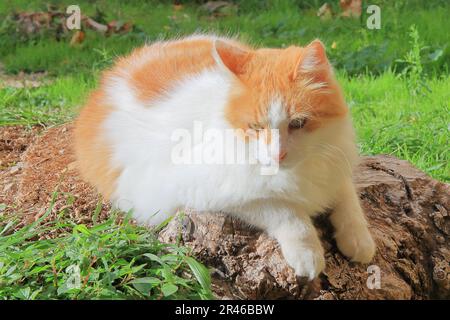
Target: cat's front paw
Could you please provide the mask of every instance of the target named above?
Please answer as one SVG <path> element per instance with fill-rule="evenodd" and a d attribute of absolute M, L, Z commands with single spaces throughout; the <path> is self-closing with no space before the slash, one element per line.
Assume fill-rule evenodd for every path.
<path fill-rule="evenodd" d="M 376 247 L 375 243 L 366 225 L 364 224 L 354 226 L 356 225 L 348 225 L 348 227 L 343 228 L 337 232 L 336 236 L 335 236 L 338 248 L 344 255 L 348 257 L 353 261 L 363 263 L 367 263 L 371 261 L 375 255 Z"/>
<path fill-rule="evenodd" d="M 316 248 L 297 246 L 295 249 L 285 250 L 287 252 L 283 252 L 285 258 L 287 262 L 294 270 L 297 276 L 306 277 L 310 280 L 312 280 L 318 276 L 325 268 L 325 262 L 323 250 L 321 247 Z"/>

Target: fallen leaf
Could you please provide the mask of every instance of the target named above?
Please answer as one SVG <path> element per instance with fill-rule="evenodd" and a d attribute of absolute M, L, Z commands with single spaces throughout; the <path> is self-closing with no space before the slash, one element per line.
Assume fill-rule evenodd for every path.
<path fill-rule="evenodd" d="M 341 16 L 344 17 L 349 17 L 358 18 L 361 16 L 362 10 L 362 1 L 360 0 L 340 0 L 340 6 L 342 10 Z"/>
<path fill-rule="evenodd" d="M 210 15 L 215 16 L 226 16 L 236 12 L 237 10 L 237 5 L 229 2 L 227 1 L 209 1 L 202 5 L 201 8 L 203 10 Z"/>
<path fill-rule="evenodd" d="M 84 20 L 86 21 L 86 25 L 91 28 L 99 32 L 106 33 L 108 30 L 108 26 L 97 22 L 94 20 L 88 17 Z"/>
<path fill-rule="evenodd" d="M 85 33 L 83 31 L 79 30 L 76 32 L 75 32 L 71 39 L 70 44 L 72 46 L 79 44 L 83 42 L 85 38 Z"/>
<path fill-rule="evenodd" d="M 175 4 L 174 3 L 173 8 L 175 11 L 179 11 L 183 9 L 184 6 L 181 4 Z"/>
<path fill-rule="evenodd" d="M 333 13 L 330 4 L 326 3 L 319 8 L 317 15 L 318 16 L 323 20 L 328 20 L 332 18 Z"/>

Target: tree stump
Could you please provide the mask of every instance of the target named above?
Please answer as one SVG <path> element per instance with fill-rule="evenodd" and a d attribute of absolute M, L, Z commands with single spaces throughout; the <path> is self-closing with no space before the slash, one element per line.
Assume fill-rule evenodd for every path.
<path fill-rule="evenodd" d="M 339 252 L 332 237 L 333 231 L 324 214 L 315 221 L 326 252 L 326 271 L 311 283 L 295 277 L 293 270 L 285 263 L 277 242 L 264 233 L 222 213 L 196 213 L 190 211 L 177 215 L 159 235 L 163 241 L 173 242 L 178 241 L 192 248 L 194 255 L 212 269 L 213 289 L 218 298 L 259 299 L 417 299 L 450 298 L 450 216 L 450 185 L 434 180 L 405 161 L 388 156 L 364 157 L 354 176 L 364 210 L 368 219 L 371 231 L 377 244 L 377 253 L 370 266 L 352 263 Z M 15 143 L 11 137 L 31 135 L 13 131 L 22 129 L 0 128 L 0 150 L 7 150 L 8 158 L 1 153 L 3 165 L 0 169 L 0 200 L 12 208 L 11 214 L 23 214 L 24 223 L 38 219 L 48 207 L 55 189 L 61 193 L 53 201 L 52 212 L 48 219 L 57 218 L 62 209 L 76 223 L 92 224 L 92 215 L 101 199 L 91 187 L 82 182 L 78 175 L 71 145 L 72 125 L 67 125 L 51 128 L 41 135 Z M 106 219 L 110 209 L 105 202 L 98 219 Z M 381 272 L 379 285 L 377 289 L 377 271 Z"/>
<path fill-rule="evenodd" d="M 355 175 L 355 179 L 362 205 L 368 219 L 371 231 L 377 244 L 377 253 L 370 265 L 352 263 L 339 252 L 333 239 L 333 230 L 325 214 L 317 218 L 315 223 L 320 233 L 326 253 L 326 271 L 311 283 L 298 279 L 284 260 L 277 242 L 266 234 L 224 214 L 186 212 L 172 220 L 159 237 L 164 241 L 173 242 L 181 239 L 182 243 L 192 248 L 195 255 L 213 270 L 214 291 L 219 297 L 245 299 L 427 299 L 450 297 L 450 250 L 449 246 L 450 226 L 450 186 L 432 179 L 406 162 L 390 156 L 364 157 Z M 379 287 L 377 281 L 379 271 Z"/>

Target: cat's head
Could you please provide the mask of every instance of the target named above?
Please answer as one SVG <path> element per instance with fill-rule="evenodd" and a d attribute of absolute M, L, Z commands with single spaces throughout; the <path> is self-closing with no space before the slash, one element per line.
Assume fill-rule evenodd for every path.
<path fill-rule="evenodd" d="M 327 58 L 324 46 L 319 40 L 315 40 L 305 47 L 290 46 L 284 49 L 252 49 L 217 39 L 214 44 L 213 54 L 217 63 L 228 72 L 234 80 L 226 110 L 226 118 L 233 128 L 246 130 L 253 129 L 257 133 L 248 137 L 249 141 L 256 140 L 264 140 L 267 146 L 278 143 L 277 148 L 270 148 L 269 155 L 272 160 L 283 162 L 294 161 L 300 157 L 293 155 L 289 158 L 290 151 L 298 153 L 298 147 L 307 135 L 311 135 L 325 127 L 331 120 L 345 117 L 348 110 L 339 87 L 334 77 L 332 68 Z M 275 128 L 278 136 L 275 142 L 272 133 Z M 262 156 L 258 160 L 263 163 L 269 161 Z"/>

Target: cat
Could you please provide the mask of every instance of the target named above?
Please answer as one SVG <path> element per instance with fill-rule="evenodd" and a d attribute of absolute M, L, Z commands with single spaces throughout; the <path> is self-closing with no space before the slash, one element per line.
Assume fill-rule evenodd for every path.
<path fill-rule="evenodd" d="M 331 208 L 330 220 L 335 229 L 335 239 L 341 252 L 354 261 L 364 263 L 371 261 L 376 250 L 352 180 L 352 173 L 359 159 L 349 111 L 321 41 L 315 40 L 304 47 L 292 46 L 282 49 L 264 48 L 256 49 L 233 38 L 210 35 L 194 35 L 173 40 L 156 42 L 134 50 L 129 56 L 120 58 L 111 69 L 104 72 L 99 88 L 93 92 L 76 121 L 75 148 L 78 165 L 83 178 L 92 184 L 119 209 L 132 212 L 137 221 L 146 224 L 157 225 L 179 210 L 187 207 L 200 211 L 223 211 L 263 230 L 278 241 L 285 259 L 298 276 L 314 280 L 325 268 L 324 250 L 310 218 Z M 193 133 L 196 120 L 206 129 L 235 130 L 235 138 L 246 146 L 262 145 L 264 156 L 258 151 L 249 152 L 249 163 L 179 164 L 173 162 L 174 130 Z M 274 174 L 262 174 L 260 169 L 274 163 L 279 165 Z M 198 141 L 187 147 L 187 152 L 194 152 L 196 147 L 215 143 Z M 231 152 L 230 148 L 224 148 L 223 153 Z"/>

